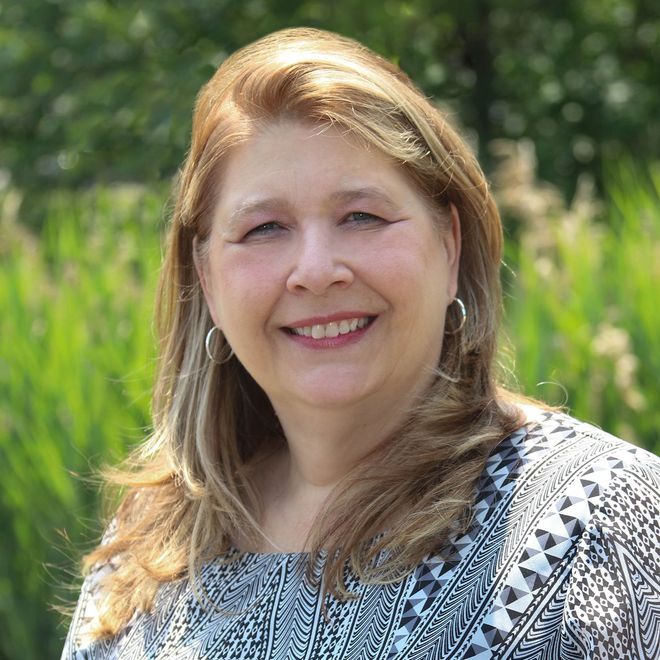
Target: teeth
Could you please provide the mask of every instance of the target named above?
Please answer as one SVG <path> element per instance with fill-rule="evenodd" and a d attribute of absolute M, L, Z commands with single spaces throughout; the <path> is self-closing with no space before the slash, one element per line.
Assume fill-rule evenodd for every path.
<path fill-rule="evenodd" d="M 290 329 L 292 333 L 300 336 L 311 337 L 314 339 L 334 338 L 340 335 L 345 335 L 365 327 L 369 321 L 368 316 L 359 318 L 347 319 L 322 325 L 321 324 Z"/>

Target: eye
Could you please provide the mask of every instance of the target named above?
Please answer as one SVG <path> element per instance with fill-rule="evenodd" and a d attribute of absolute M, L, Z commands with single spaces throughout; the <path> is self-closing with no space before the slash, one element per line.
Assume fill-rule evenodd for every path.
<path fill-rule="evenodd" d="M 366 212 L 351 212 L 345 219 L 346 222 L 355 224 L 359 225 L 372 224 L 376 224 L 386 222 L 384 219 L 379 216 Z"/>
<path fill-rule="evenodd" d="M 278 222 L 270 221 L 257 226 L 247 232 L 244 238 L 248 239 L 252 237 L 264 237 L 283 230 L 283 228 Z"/>

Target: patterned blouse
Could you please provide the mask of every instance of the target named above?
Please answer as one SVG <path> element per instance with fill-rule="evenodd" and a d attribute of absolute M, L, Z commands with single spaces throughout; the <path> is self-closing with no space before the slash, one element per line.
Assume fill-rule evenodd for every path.
<path fill-rule="evenodd" d="M 364 584 L 348 575 L 348 587 L 358 597 L 347 601 L 330 600 L 323 615 L 318 588 L 305 579 L 306 555 L 237 553 L 231 562 L 218 560 L 205 566 L 202 573 L 203 587 L 216 608 L 199 602 L 185 581 L 165 584 L 158 592 L 152 613 L 137 615 L 116 638 L 93 642 L 85 637 L 85 623 L 94 616 L 94 575 L 86 580 L 61 658 L 65 659 L 165 659 L 278 660 L 470 659 L 553 660 L 590 659 L 660 659 L 660 458 L 562 414 L 544 412 L 497 446 L 489 459 L 478 488 L 472 527 L 436 556 L 428 556 L 405 579 L 390 585 Z"/>

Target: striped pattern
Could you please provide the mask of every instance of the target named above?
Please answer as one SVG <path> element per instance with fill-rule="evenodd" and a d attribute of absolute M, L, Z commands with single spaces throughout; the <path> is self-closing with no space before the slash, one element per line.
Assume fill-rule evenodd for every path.
<path fill-rule="evenodd" d="M 127 629 L 111 641 L 95 642 L 85 639 L 85 626 L 94 613 L 95 577 L 86 580 L 62 656 L 63 660 L 144 659 L 192 660 L 197 658 L 294 660 L 457 659 L 565 660 L 595 658 L 640 660 L 660 658 L 660 459 L 565 415 L 539 412 L 537 419 L 502 442 L 490 457 L 477 491 L 472 528 L 437 554 L 426 558 L 408 577 L 393 585 L 365 585 L 349 574 L 346 583 L 358 597 L 343 603 L 329 598 L 324 616 L 318 591 L 305 580 L 305 555 L 232 553 L 205 566 L 200 579 L 213 606 L 199 603 L 185 581 L 162 586 L 152 613 L 136 616 Z"/>

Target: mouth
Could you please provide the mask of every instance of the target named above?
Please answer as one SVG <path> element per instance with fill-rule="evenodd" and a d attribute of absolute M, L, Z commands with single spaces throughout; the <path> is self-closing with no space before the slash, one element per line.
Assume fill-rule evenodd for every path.
<path fill-rule="evenodd" d="M 288 333 L 294 335 L 308 337 L 317 340 L 329 338 L 335 338 L 341 335 L 349 335 L 365 328 L 370 325 L 377 318 L 374 316 L 363 316 L 335 321 L 324 324 L 315 324 L 307 326 L 284 328 Z"/>

